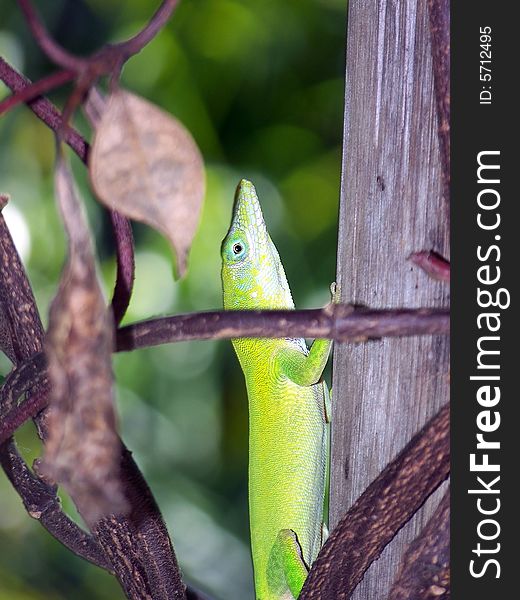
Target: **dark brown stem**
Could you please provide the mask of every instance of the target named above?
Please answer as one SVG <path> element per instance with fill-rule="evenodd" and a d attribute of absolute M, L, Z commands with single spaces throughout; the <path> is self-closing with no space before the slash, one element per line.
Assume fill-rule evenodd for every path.
<path fill-rule="evenodd" d="M 121 471 L 132 512 L 130 517 L 115 516 L 97 524 L 95 533 L 128 597 L 138 599 L 151 597 L 163 600 L 174 598 L 185 598 L 185 590 L 166 528 L 148 487 L 127 450 L 123 448 Z M 38 42 L 51 59 L 64 67 L 76 71 L 80 78 L 76 93 L 72 97 L 63 116 L 48 102 L 38 99 L 29 103 L 34 111 L 67 143 L 75 142 L 73 148 L 87 163 L 88 144 L 65 124 L 78 99 L 99 76 L 118 70 L 124 61 L 117 55 L 117 51 L 126 58 L 141 49 L 166 21 L 177 2 L 165 1 L 148 26 L 128 43 L 123 43 L 120 48 L 108 47 L 88 61 L 75 58 L 53 42 L 42 25 L 28 0 L 20 0 L 20 5 Z M 114 310 L 118 319 L 122 318 L 128 302 L 133 280 L 133 245 L 129 225 L 116 215 L 112 215 L 112 221 L 118 242 L 118 258 L 122 257 L 118 272 L 114 302 Z M 17 453 L 13 443 L 9 443 L 1 447 L 2 463 L 15 487 L 25 500 L 27 493 L 18 479 L 23 469 L 30 472 Z M 31 84 L 12 69 L 2 60 L 0 66 L 0 75 L 7 84 L 14 84 L 15 92 Z M 24 337 L 24 331 L 19 329 L 20 324 L 9 322 L 9 329 L 18 347 L 21 342 L 17 339 L 20 334 Z M 33 331 L 35 342 L 40 348 L 34 348 L 32 354 L 41 348 L 43 333 Z M 40 323 L 33 298 L 30 304 L 32 321 Z M 12 354 L 18 358 L 16 346 Z"/>
<path fill-rule="evenodd" d="M 435 95 L 437 110 L 438 132 L 443 184 L 443 194 L 449 219 L 450 193 L 450 5 L 449 0 L 428 0 L 429 17 L 433 63 Z"/>
<path fill-rule="evenodd" d="M 3 384 L 9 386 L 2 390 L 1 399 L 7 404 L 6 409 L 13 402 L 12 398 L 21 394 L 27 389 L 32 388 L 35 395 L 41 394 L 44 388 L 37 376 L 44 363 L 41 352 L 44 333 L 30 285 L 3 216 L 0 211 L 0 304 L 11 336 L 12 360 L 20 366 L 18 371 L 13 372 Z M 9 439 L 0 446 L 0 463 L 13 486 L 22 499 L 24 505 L 31 516 L 38 519 L 49 532 L 76 554 L 104 568 L 109 568 L 109 564 L 93 538 L 83 531 L 61 511 L 60 502 L 54 487 L 50 486 L 31 471 L 19 454 L 13 441 Z M 26 416 L 34 409 L 33 417 L 40 412 L 41 407 L 33 406 L 31 411 L 27 407 Z M 41 435 L 45 426 L 43 419 L 36 419 Z M 19 411 L 25 412 L 25 404 Z M 27 401 L 33 402 L 32 395 Z"/>
<path fill-rule="evenodd" d="M 65 69 L 69 69 L 77 72 L 85 66 L 86 61 L 76 57 L 65 50 L 51 38 L 34 8 L 29 0 L 18 0 L 18 3 L 30 30 L 35 40 L 46 55 L 56 64 Z"/>
<path fill-rule="evenodd" d="M 408 335 L 445 334 L 449 332 L 449 313 L 445 309 L 371 310 L 343 305 L 331 305 L 324 309 L 297 311 L 219 311 L 166 317 L 125 326 L 117 331 L 117 342 L 116 351 L 128 351 L 168 343 L 198 339 L 225 339 L 243 337 L 296 337 L 331 338 L 340 341 L 359 341 L 377 337 L 388 337 Z M 0 430 L 0 439 L 6 438 L 22 423 L 44 407 L 45 399 L 41 398 L 28 405 L 22 404 L 6 417 L 6 424 Z M 123 289 L 120 296 L 114 295 L 122 299 L 127 297 Z"/>
<path fill-rule="evenodd" d="M 101 76 L 110 75 L 112 88 L 116 85 L 124 64 L 129 58 L 137 53 L 154 38 L 168 20 L 179 0 L 164 0 L 147 25 L 137 34 L 133 38 L 117 44 L 107 45 L 87 59 L 75 57 L 64 49 L 52 39 L 32 5 L 31 0 L 18 0 L 21 9 L 29 27 L 36 41 L 47 56 L 56 64 L 74 73 L 77 79 L 76 85 L 64 108 L 62 115 L 63 127 L 58 127 L 57 136 L 60 141 L 65 139 L 66 126 L 74 112 L 90 89 Z"/>
<path fill-rule="evenodd" d="M 133 285 L 135 276 L 135 265 L 133 236 L 130 221 L 115 211 L 109 211 L 113 229 L 115 233 L 117 261 L 117 268 L 116 281 L 111 304 L 113 312 L 115 324 L 119 325 L 125 314 L 129 304 L 133 289 Z"/>
<path fill-rule="evenodd" d="M 4 381 L 0 390 L 0 414 L 3 416 L 15 406 L 18 398 L 35 387 L 47 387 L 48 383 L 46 376 L 46 362 L 44 354 L 41 352 L 34 355 L 29 359 L 23 362 L 19 363 L 17 367 L 11 371 Z"/>
<path fill-rule="evenodd" d="M 164 0 L 145 27 L 133 37 L 123 42 L 106 46 L 87 59 L 75 57 L 64 49 L 52 39 L 40 18 L 29 0 L 17 0 L 34 38 L 44 53 L 56 64 L 62 67 L 73 71 L 84 80 L 85 92 L 99 76 L 107 75 L 118 76 L 123 65 L 129 58 L 142 50 L 157 34 L 166 24 L 177 5 L 179 0 Z M 72 101 L 73 106 L 77 103 Z"/>
<path fill-rule="evenodd" d="M 29 107 L 39 119 L 47 125 L 51 130 L 55 132 L 59 130 L 63 123 L 62 117 L 60 111 L 46 98 L 41 97 L 27 102 Z M 2 58 L 0 56 L 0 80 L 15 93 L 20 91 L 31 85 L 31 81 L 19 73 Z M 73 128 L 67 127 L 63 141 L 68 144 L 84 163 L 87 163 L 89 146 L 82 136 Z"/>
<path fill-rule="evenodd" d="M 63 513 L 61 507 L 61 501 L 57 495 L 55 486 L 51 486 L 34 474 L 17 452 L 14 442 L 10 441 L 0 447 L 0 462 L 9 480 L 21 498 L 25 508 L 31 517 L 38 520 L 49 533 L 76 555 L 104 569 L 112 572 L 112 567 L 104 553 L 94 538 L 83 530 Z"/>
<path fill-rule="evenodd" d="M 313 565 L 298 600 L 312 600 L 322 598 L 340 598 L 348 599 L 368 568 L 405 523 L 412 517 L 430 495 L 448 477 L 450 466 L 449 437 L 449 406 L 447 403 L 407 445 L 393 462 L 388 465 L 358 499 L 332 532 Z"/>
<path fill-rule="evenodd" d="M 159 515 L 159 510 L 151 493 L 127 449 L 123 447 L 121 468 L 126 495 L 132 508 L 131 514 L 125 517 L 115 516 L 105 519 L 96 526 L 96 534 L 102 547 L 110 558 L 110 564 L 94 540 L 69 520 L 60 510 L 60 504 L 56 494 L 56 488 L 47 484 L 32 474 L 16 451 L 13 444 L 4 446 L 0 443 L 0 453 L 4 468 L 14 466 L 7 471 L 10 480 L 19 492 L 30 515 L 40 520 L 50 532 L 75 553 L 105 569 L 115 572 L 129 598 L 140 598 L 150 590 L 154 590 L 154 597 L 166 600 L 183 597 L 182 592 L 184 588 L 179 571 L 171 560 L 172 549 L 166 527 Z M 14 419 L 10 419 L 11 414 L 27 420 L 47 404 L 46 396 L 37 399 L 33 396 L 2 419 L 1 430 L 15 429 Z M 15 370 L 2 387 L 2 393 L 21 394 L 22 390 L 13 379 L 18 374 Z M 44 359 L 40 353 L 32 362 L 35 367 Z M 29 387 L 34 384 L 31 378 L 23 387 Z M 192 591 L 190 598 L 203 597 Z M 0 433 L 0 441 L 7 437 Z M 128 569 L 129 561 L 133 565 Z"/>
<path fill-rule="evenodd" d="M 37 416 L 48 404 L 48 394 L 42 392 L 31 396 L 14 409 L 1 418 L 0 427 L 0 446 L 10 439 L 17 429 L 29 420 Z"/>
<path fill-rule="evenodd" d="M 361 341 L 372 338 L 436 334 L 447 334 L 449 330 L 449 311 L 445 309 L 402 309 L 374 310 L 338 304 L 321 309 L 294 311 L 220 311 L 172 316 L 145 321 L 123 327 L 117 331 L 116 345 L 118 351 L 125 351 L 167 343 L 199 339 L 224 339 L 244 337 L 295 337 L 328 338 L 340 341 Z"/>
<path fill-rule="evenodd" d="M 21 103 L 25 103 L 34 99 L 49 91 L 74 79 L 75 73 L 69 70 L 62 70 L 29 85 L 0 102 L 0 115 Z"/>
<path fill-rule="evenodd" d="M 34 417 L 47 406 L 48 381 L 46 375 L 46 362 L 43 353 L 38 353 L 28 360 L 23 362 L 9 374 L 2 385 L 0 392 L 0 446 L 9 439 L 22 424 Z M 16 404 L 19 397 L 29 392 L 33 387 L 36 391 L 19 405 Z"/>
<path fill-rule="evenodd" d="M 130 516 L 114 516 L 98 523 L 95 533 L 101 546 L 97 544 L 95 539 L 83 532 L 62 513 L 54 488 L 32 473 L 18 453 L 13 441 L 9 441 L 0 446 L 0 463 L 31 515 L 39 519 L 49 532 L 77 554 L 115 572 L 130 599 L 139 600 L 150 597 L 159 600 L 181 599 L 185 597 L 185 590 L 165 524 L 145 481 L 127 449 L 122 444 L 121 477 L 125 486 L 125 493 L 131 508 Z M 31 288 L 3 217 L 0 212 L 0 301 L 4 317 L 8 320 L 14 356 L 19 364 L 42 350 L 44 334 Z M 41 433 L 45 433 L 45 427 L 41 426 Z M 140 573 L 140 579 L 136 579 L 136 573 Z M 39 386 L 35 386 L 35 392 L 39 390 Z"/>
<path fill-rule="evenodd" d="M 150 597 L 156 600 L 185 599 L 186 589 L 181 579 L 180 572 L 174 559 L 174 553 L 166 527 L 150 490 L 128 450 L 123 448 L 121 459 L 121 472 L 127 498 L 132 512 L 124 517 L 114 516 L 101 520 L 94 529 L 97 538 L 112 562 L 118 578 L 129 599 L 136 600 Z"/>
<path fill-rule="evenodd" d="M 126 41 L 116 45 L 122 54 L 127 58 L 136 54 L 142 50 L 157 34 L 164 26 L 171 16 L 179 1 L 180 0 L 164 0 L 149 22 L 138 34 Z"/>
<path fill-rule="evenodd" d="M 5 316 L 10 326 L 15 363 L 20 364 L 42 351 L 43 347 L 44 330 L 37 310 L 34 296 L 23 265 L 16 249 L 2 213 L 0 211 L 0 301 Z"/>
<path fill-rule="evenodd" d="M 419 535 L 409 546 L 403 558 L 399 573 L 393 585 L 388 600 L 448 600 L 450 596 L 450 501 L 449 491 L 443 497 L 434 513 Z"/>

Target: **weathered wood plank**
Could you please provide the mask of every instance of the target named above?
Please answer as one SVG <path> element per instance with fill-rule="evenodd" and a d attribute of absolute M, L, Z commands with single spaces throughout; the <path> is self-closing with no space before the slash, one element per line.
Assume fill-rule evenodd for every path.
<path fill-rule="evenodd" d="M 378 307 L 447 306 L 449 289 L 445 283 L 433 281 L 406 259 L 412 252 L 431 249 L 448 256 L 448 222 L 442 206 L 442 182 L 438 143 L 427 0 L 350 0 L 347 44 L 344 148 L 338 252 L 338 280 L 342 301 Z M 425 422 L 448 398 L 448 338 L 428 337 L 376 341 L 359 345 L 337 344 L 334 354 L 331 489 L 331 524 L 332 528 L 367 486 Z M 371 600 L 388 597 L 404 549 L 424 525 L 431 511 L 430 503 L 404 528 L 369 570 L 353 596 L 354 600 Z"/>

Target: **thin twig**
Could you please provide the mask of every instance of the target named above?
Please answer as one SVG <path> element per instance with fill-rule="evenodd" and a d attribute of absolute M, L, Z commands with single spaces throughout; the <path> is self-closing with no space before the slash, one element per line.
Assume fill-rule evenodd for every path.
<path fill-rule="evenodd" d="M 40 80 L 24 88 L 8 97 L 0 103 L 0 115 L 19 104 L 28 102 L 57 87 L 71 81 L 75 77 L 75 73 L 70 70 L 62 70 Z"/>
<path fill-rule="evenodd" d="M 163 0 L 161 5 L 154 14 L 147 25 L 137 34 L 128 40 L 115 45 L 124 56 L 129 57 L 134 55 L 141 51 L 157 34 L 165 25 L 171 16 L 180 0 Z"/>
<path fill-rule="evenodd" d="M 116 281 L 111 304 L 116 326 L 119 325 L 124 316 L 129 305 L 133 289 L 133 285 L 135 276 L 135 265 L 133 236 L 130 221 L 119 213 L 115 211 L 110 211 L 110 217 L 115 234 L 117 261 L 117 268 Z"/>
<path fill-rule="evenodd" d="M 65 69 L 69 69 L 75 71 L 76 73 L 86 65 L 86 61 L 76 57 L 62 48 L 61 46 L 54 41 L 47 31 L 36 11 L 29 0 L 18 0 L 18 3 L 34 38 L 44 53 L 56 64 Z"/>
<path fill-rule="evenodd" d="M 28 25 L 36 41 L 45 54 L 56 64 L 73 72 L 76 77 L 76 85 L 66 104 L 62 114 L 62 121 L 67 125 L 74 112 L 90 89 L 101 76 L 111 75 L 111 85 L 115 86 L 119 77 L 124 63 L 132 56 L 139 52 L 153 39 L 168 20 L 179 0 L 164 0 L 145 27 L 137 34 L 128 40 L 115 44 L 108 44 L 87 58 L 78 58 L 67 51 L 53 40 L 34 8 L 30 0 L 17 0 Z M 64 131 L 59 127 L 57 134 L 60 140 L 64 139 Z"/>
<path fill-rule="evenodd" d="M 48 406 L 48 393 L 42 392 L 37 394 L 33 394 L 26 400 L 6 414 L 2 417 L 0 425 L 0 446 L 6 442 L 15 432 L 19 428 L 26 422 L 35 417 L 44 409 Z"/>
<path fill-rule="evenodd" d="M 293 311 L 217 311 L 165 317 L 128 325 L 117 330 L 117 351 L 125 351 L 168 343 L 199 339 L 226 339 L 244 337 L 288 337 L 329 338 L 338 341 L 362 341 L 373 338 L 437 334 L 447 334 L 449 330 L 449 309 L 402 309 L 374 310 L 338 304 L 321 309 Z"/>
<path fill-rule="evenodd" d="M 133 37 L 120 43 L 107 45 L 88 58 L 80 58 L 71 54 L 53 40 L 36 11 L 29 0 L 17 0 L 35 40 L 49 59 L 63 68 L 72 70 L 79 77 L 84 79 L 87 88 L 100 76 L 114 74 L 118 75 L 123 64 L 132 56 L 138 53 L 152 40 L 168 21 L 180 0 L 164 0 L 144 28 Z"/>
<path fill-rule="evenodd" d="M 122 474 L 132 507 L 131 517 L 114 516 L 96 525 L 96 536 L 115 567 L 116 574 L 129 598 L 153 597 L 158 599 L 185 598 L 185 590 L 165 525 L 149 489 L 127 450 L 123 448 L 122 463 Z M 28 0 L 20 0 L 20 5 L 37 40 L 48 55 L 59 64 L 77 71 L 79 77 L 77 91 L 68 104 L 64 115 L 57 119 L 50 103 L 43 104 L 31 103 L 36 106 L 61 139 L 70 143 L 70 129 L 65 125 L 77 99 L 88 89 L 89 75 L 84 71 L 89 70 L 93 81 L 100 76 L 121 67 L 123 61 L 118 59 L 114 47 L 110 47 L 94 56 L 91 61 L 84 61 L 71 56 L 51 40 Z M 130 228 L 114 214 L 113 223 L 116 235 L 123 233 L 118 245 L 118 257 L 123 256 L 123 267 L 118 273 L 117 295 L 114 304 L 118 318 L 122 318 L 127 305 L 133 279 L 133 247 Z M 127 45 L 121 45 L 120 52 L 128 57 L 132 51 L 138 52 L 159 29 L 158 24 L 161 19 L 166 20 L 176 4 L 167 0 L 154 16 L 151 23 Z M 12 442 L 1 448 L 4 466 L 15 482 L 25 464 L 20 459 L 14 471 L 7 460 L 11 455 L 19 459 Z M 0 66 L 1 79 L 12 79 L 13 72 L 3 60 Z M 88 145 L 83 143 L 79 150 L 82 159 L 86 162 Z M 19 335 L 18 326 L 10 326 L 14 339 Z M 20 76 L 15 78 L 15 84 L 29 84 Z M 44 335 L 36 335 L 36 343 L 40 345 Z M 20 486 L 18 481 L 15 485 L 20 493 Z M 36 307 L 33 300 L 31 307 Z"/>
<path fill-rule="evenodd" d="M 44 354 L 41 352 L 33 355 L 30 359 L 20 363 L 5 379 L 0 390 L 0 446 L 9 439 L 22 424 L 34 417 L 47 406 L 48 381 L 46 374 L 46 363 Z M 18 405 L 16 400 L 34 388 L 38 390 Z"/>
<path fill-rule="evenodd" d="M 62 126 L 63 122 L 60 111 L 46 98 L 40 97 L 27 102 L 29 107 L 39 119 L 55 132 Z M 20 91 L 31 85 L 31 81 L 17 71 L 2 58 L 0 56 L 0 79 L 15 93 Z M 87 163 L 89 146 L 82 136 L 73 128 L 68 125 L 63 142 L 67 143 L 85 164 Z"/>
<path fill-rule="evenodd" d="M 358 341 L 376 337 L 390 337 L 408 335 L 447 334 L 449 330 L 449 311 L 440 309 L 374 310 L 356 308 L 346 305 L 333 305 L 324 309 L 295 311 L 218 311 L 166 317 L 129 325 L 117 330 L 117 340 L 116 351 L 128 351 L 162 344 L 199 339 L 225 339 L 243 337 L 293 337 L 330 338 L 340 341 Z M 6 419 L 6 424 L 0 431 L 0 439 L 8 438 L 22 422 L 37 413 L 31 411 L 42 410 L 44 402 L 42 398 L 39 402 L 35 400 L 33 408 L 22 405 L 13 409 Z"/>
<path fill-rule="evenodd" d="M 110 561 L 105 557 L 94 539 L 76 526 L 61 511 L 55 488 L 32 474 L 16 451 L 13 442 L 3 446 L 2 442 L 9 438 L 16 428 L 47 405 L 47 394 L 40 396 L 32 396 L 2 418 L 0 434 L 0 458 L 9 478 L 20 494 L 30 515 L 39 520 L 50 532 L 75 553 L 105 569 L 116 572 L 127 594 L 132 598 L 141 598 L 144 590 L 154 590 L 155 597 L 164 599 L 181 598 L 184 589 L 178 569 L 171 558 L 173 551 L 166 528 L 150 490 L 127 449 L 123 448 L 121 459 L 121 470 L 126 495 L 132 508 L 131 514 L 123 518 L 113 516 L 102 521 L 96 527 L 96 534 Z M 2 388 L 2 394 L 22 393 L 15 375 L 20 376 L 15 369 Z M 44 355 L 38 354 L 29 362 L 29 366 L 40 365 Z M 31 379 L 25 383 L 29 387 L 34 384 Z M 44 377 L 44 373 L 40 371 L 40 377 Z M 132 566 L 128 570 L 129 560 Z"/>
<path fill-rule="evenodd" d="M 113 230 L 115 234 L 117 263 L 116 281 L 111 304 L 115 324 L 118 326 L 126 313 L 132 294 L 135 275 L 135 264 L 133 235 L 130 220 L 115 211 L 110 211 L 110 217 Z M 106 104 L 105 99 L 94 86 L 90 91 L 84 105 L 84 109 L 92 125 L 97 128 Z"/>

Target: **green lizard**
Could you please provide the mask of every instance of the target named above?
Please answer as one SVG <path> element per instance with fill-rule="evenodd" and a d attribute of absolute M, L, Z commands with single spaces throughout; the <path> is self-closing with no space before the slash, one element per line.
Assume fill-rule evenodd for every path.
<path fill-rule="evenodd" d="M 310 567 L 322 546 L 323 510 L 327 455 L 327 412 L 328 392 L 325 384 L 320 378 L 329 356 L 331 340 L 316 339 L 308 351 L 304 339 L 233 339 L 233 344 L 245 376 L 249 405 L 249 501 L 251 544 L 255 580 L 256 598 L 260 600 L 288 600 L 298 597 Z M 243 179 L 237 189 L 231 226 L 222 244 L 222 276 L 224 309 L 295 309 L 280 257 L 267 231 L 254 185 Z"/>

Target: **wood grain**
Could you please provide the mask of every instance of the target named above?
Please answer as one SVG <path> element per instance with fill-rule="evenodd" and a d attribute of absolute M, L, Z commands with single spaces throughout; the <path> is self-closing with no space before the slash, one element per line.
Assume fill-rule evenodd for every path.
<path fill-rule="evenodd" d="M 448 257 L 448 225 L 442 205 L 442 181 L 439 154 L 427 1 L 350 0 L 347 38 L 344 150 L 342 177 L 337 280 L 340 287 L 341 301 L 374 307 L 449 306 L 448 285 L 433 280 L 406 259 L 409 255 L 420 250 L 433 250 Z M 338 344 L 334 352 L 331 489 L 331 524 L 333 528 L 366 487 L 448 398 L 448 338 L 432 336 L 423 338 L 387 339 L 362 345 Z M 388 596 L 404 549 L 418 533 L 431 513 L 431 501 L 399 534 L 369 570 L 351 598 L 357 600 L 371 600 Z"/>

